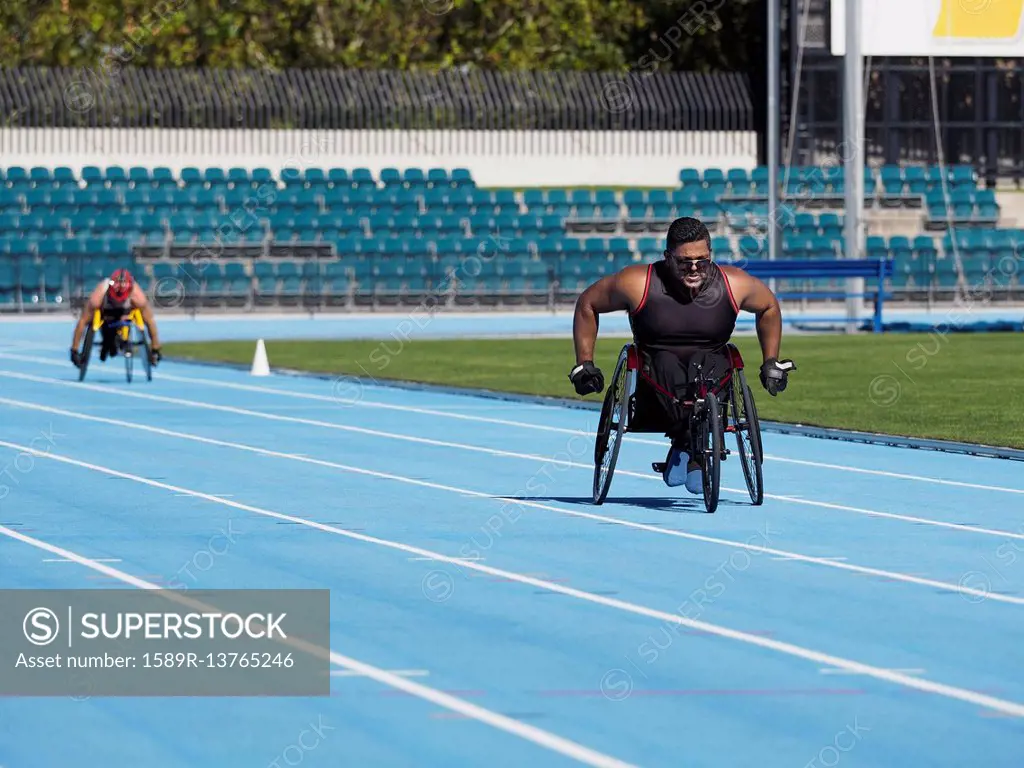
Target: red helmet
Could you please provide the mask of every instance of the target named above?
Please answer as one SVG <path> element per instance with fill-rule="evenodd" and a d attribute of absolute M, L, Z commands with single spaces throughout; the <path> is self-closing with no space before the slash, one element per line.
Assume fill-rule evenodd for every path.
<path fill-rule="evenodd" d="M 114 301 L 120 303 L 126 302 L 132 292 L 134 285 L 134 281 L 132 276 L 128 270 L 124 269 L 117 269 L 108 281 L 107 295 Z"/>

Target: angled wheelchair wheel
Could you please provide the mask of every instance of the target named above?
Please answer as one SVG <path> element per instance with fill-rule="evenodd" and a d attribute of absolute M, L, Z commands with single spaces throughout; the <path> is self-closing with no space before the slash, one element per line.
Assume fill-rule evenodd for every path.
<path fill-rule="evenodd" d="M 746 382 L 742 369 L 734 372 L 731 394 L 733 426 L 736 436 L 738 450 L 749 495 L 754 505 L 761 505 L 763 501 L 763 480 L 762 469 L 763 457 L 758 417 L 752 393 Z"/>
<path fill-rule="evenodd" d="M 715 513 L 719 501 L 721 465 L 724 446 L 719 401 L 713 393 L 708 393 L 697 417 L 697 427 L 695 431 L 698 437 L 697 447 L 700 452 L 703 492 L 706 512 Z"/>
<path fill-rule="evenodd" d="M 126 378 L 128 383 L 131 383 L 133 379 L 133 369 L 134 357 L 131 345 L 125 345 L 122 349 L 122 356 L 124 357 L 126 369 Z"/>
<path fill-rule="evenodd" d="M 81 363 L 79 370 L 79 382 L 83 381 L 86 375 L 94 340 L 95 332 L 92 328 L 88 328 L 85 333 L 83 342 L 83 346 L 80 353 Z"/>
<path fill-rule="evenodd" d="M 150 346 L 144 332 L 138 333 L 139 339 L 133 346 L 135 350 L 139 350 L 142 355 L 143 368 L 148 382 L 152 382 L 152 363 L 150 353 Z"/>
<path fill-rule="evenodd" d="M 599 505 L 603 503 L 609 491 L 625 427 L 629 393 L 627 385 L 628 344 L 621 352 L 614 372 L 606 392 L 602 408 L 595 444 L 595 465 L 593 489 L 593 499 L 595 504 Z"/>

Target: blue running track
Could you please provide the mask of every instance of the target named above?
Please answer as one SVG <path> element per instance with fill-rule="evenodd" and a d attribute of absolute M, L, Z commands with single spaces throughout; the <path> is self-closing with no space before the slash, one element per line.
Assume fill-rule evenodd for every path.
<path fill-rule="evenodd" d="M 1021 766 L 1024 728 L 1024 473 L 1019 462 L 765 434 L 765 504 L 751 507 L 735 456 L 723 465 L 725 492 L 717 514 L 706 515 L 699 498 L 664 486 L 649 465 L 664 458 L 666 445 L 655 436 L 631 436 L 623 446 L 608 503 L 590 504 L 595 412 L 380 386 L 340 391 L 327 380 L 290 376 L 250 377 L 247 372 L 164 362 L 151 382 L 125 383 L 122 362 L 93 363 L 83 384 L 66 356 L 69 323 L 0 326 L 0 575 L 0 588 L 130 588 L 139 581 L 174 588 L 327 588 L 331 594 L 331 650 L 337 654 L 329 697 L 241 699 L 0 698 L 0 765 L 4 768 L 389 766 L 783 766 Z M 208 322 L 191 334 L 217 337 L 219 324 Z M 212 539 L 229 542 L 210 554 Z"/>

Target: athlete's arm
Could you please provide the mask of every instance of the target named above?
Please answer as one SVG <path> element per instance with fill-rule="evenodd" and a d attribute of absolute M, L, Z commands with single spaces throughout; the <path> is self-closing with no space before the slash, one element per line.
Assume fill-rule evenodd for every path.
<path fill-rule="evenodd" d="M 150 335 L 152 348 L 157 351 L 160 347 L 160 344 L 158 331 L 151 305 L 147 297 L 137 283 L 133 288 L 132 303 L 139 309 Z"/>
<path fill-rule="evenodd" d="M 100 307 L 104 290 L 105 283 L 101 283 L 94 290 L 85 303 L 80 317 L 74 329 L 71 349 L 77 351 L 83 336 L 85 330 L 92 322 L 94 314 Z"/>
<path fill-rule="evenodd" d="M 781 308 L 775 295 L 763 281 L 745 272 L 730 270 L 730 282 L 733 287 L 734 293 L 741 310 L 756 314 L 756 329 L 764 361 L 779 357 L 782 331 Z"/>
<path fill-rule="evenodd" d="M 630 310 L 630 304 L 624 288 L 625 272 L 621 272 L 605 277 L 587 288 L 579 297 L 576 303 L 573 327 L 573 334 L 577 365 L 593 360 L 594 348 L 599 326 L 598 315 L 617 311 Z"/>

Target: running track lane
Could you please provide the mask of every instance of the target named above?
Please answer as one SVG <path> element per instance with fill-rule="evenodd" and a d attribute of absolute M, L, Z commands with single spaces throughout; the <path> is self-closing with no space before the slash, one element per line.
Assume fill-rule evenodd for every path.
<path fill-rule="evenodd" d="M 230 529 L 238 542 L 207 571 L 192 570 L 201 587 L 326 587 L 332 589 L 332 650 L 384 670 L 408 670 L 407 679 L 634 765 L 827 764 L 840 755 L 844 764 L 1012 765 L 1022 733 L 1019 719 L 994 709 L 838 668 L 576 596 L 574 591 L 834 656 L 1019 706 L 1024 696 L 1019 670 L 1022 605 L 983 598 L 984 591 L 1021 598 L 1020 482 L 1006 463 L 768 435 L 767 485 L 773 494 L 801 497 L 752 508 L 735 492 L 713 517 L 698 512 L 698 502 L 644 477 L 664 448 L 630 442 L 621 457 L 612 498 L 602 509 L 585 504 L 591 483 L 582 442 L 570 433 L 439 416 L 440 412 L 588 431 L 593 414 L 559 409 L 517 408 L 490 400 L 368 388 L 361 398 L 404 409 L 347 406 L 301 395 L 333 396 L 330 382 L 285 377 L 256 382 L 281 394 L 170 380 L 170 375 L 252 387 L 255 381 L 235 372 L 166 364 L 152 384 L 125 385 L 119 366 L 93 369 L 88 380 L 106 392 L 0 377 L 0 408 L 0 464 L 6 467 L 39 434 L 52 435 L 54 460 L 38 456 L 0 504 L 5 529 L 100 563 L 65 562 L 21 539 L 0 535 L 0 587 L 123 587 L 97 565 L 157 584 L 169 584 L 213 536 Z M 2 766 L 117 763 L 130 755 L 149 765 L 270 765 L 314 723 L 323 737 L 302 759 L 312 765 L 573 764 L 565 755 L 365 677 L 338 676 L 330 699 L 241 701 L 7 700 L 0 702 L 0 762 Z M 71 366 L 0 358 L 1 371 L 62 382 L 72 379 Z M 972 595 L 827 567 L 829 559 L 973 589 Z M 359 428 L 360 432 L 205 408 L 200 403 Z M 490 574 L 375 542 L 457 557 L 507 575 Z M 810 563 L 727 545 L 729 540 L 819 559 Z M 556 508 L 644 525 L 636 528 L 562 514 Z M 457 491 L 531 498 L 529 507 Z M 910 475 L 913 479 L 829 469 L 820 464 Z M 726 485 L 742 490 L 738 467 L 727 462 Z M 134 500 L 131 515 L 108 503 L 112 494 Z M 658 528 L 724 541 L 719 543 L 657 533 Z M 79 419 L 59 411 L 130 423 L 135 427 Z M 134 393 L 156 395 L 193 404 L 134 399 Z M 968 480 L 984 488 L 943 485 L 942 480 Z M 46 737 L 57 721 L 64 740 Z M 115 478 L 101 468 L 139 478 Z M 94 446 L 118 445 L 117 455 Z"/>

